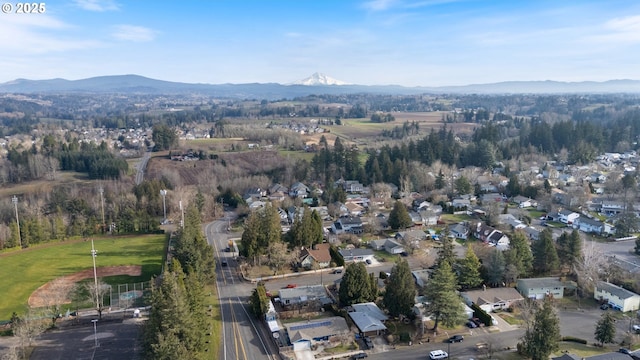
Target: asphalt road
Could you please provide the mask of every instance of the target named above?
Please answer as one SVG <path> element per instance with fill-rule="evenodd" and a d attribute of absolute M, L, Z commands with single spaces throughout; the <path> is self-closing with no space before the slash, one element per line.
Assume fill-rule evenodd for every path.
<path fill-rule="evenodd" d="M 139 185 L 144 179 L 144 173 L 148 162 L 151 156 L 151 152 L 145 152 L 143 156 L 138 163 L 137 167 L 137 171 L 136 175 L 135 180 L 136 185 Z"/>
<path fill-rule="evenodd" d="M 227 246 L 227 241 L 235 235 L 227 233 L 228 222 L 227 217 L 234 214 L 227 212 L 225 218 L 210 223 L 205 226 L 205 231 L 209 244 L 213 246 L 217 263 L 216 273 L 222 323 L 222 348 L 218 358 L 222 360 L 247 360 L 278 359 L 279 357 L 277 349 L 263 323 L 255 319 L 249 312 L 248 303 L 249 296 L 255 286 L 243 280 L 239 273 L 238 264 L 234 259 L 237 254 L 223 251 Z M 227 262 L 228 266 L 221 266 L 223 260 Z"/>

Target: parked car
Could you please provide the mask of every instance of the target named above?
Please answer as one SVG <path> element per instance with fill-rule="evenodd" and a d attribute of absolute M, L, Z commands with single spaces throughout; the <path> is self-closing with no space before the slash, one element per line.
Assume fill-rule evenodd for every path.
<path fill-rule="evenodd" d="M 467 320 L 466 326 L 472 329 L 475 328 L 479 327 L 478 326 L 476 323 L 471 320 L 469 320 L 468 322 Z"/>
<path fill-rule="evenodd" d="M 452 336 L 446 341 L 450 343 L 463 342 L 464 338 L 462 335 L 455 335 L 453 336 Z"/>
<path fill-rule="evenodd" d="M 285 287 L 288 289 L 292 289 L 297 287 L 297 284 L 289 284 Z"/>
<path fill-rule="evenodd" d="M 372 264 L 372 261 L 370 259 L 366 259 L 365 262 L 370 265 Z"/>
<path fill-rule="evenodd" d="M 601 304 L 600 307 L 601 310 L 608 310 L 610 308 L 609 304 L 605 303 L 603 304 Z"/>
<path fill-rule="evenodd" d="M 360 359 L 367 358 L 367 354 L 363 352 L 364 353 L 361 353 L 355 354 L 351 356 L 351 359 Z"/>
<path fill-rule="evenodd" d="M 442 350 L 434 350 L 429 353 L 429 358 L 432 360 L 447 359 L 448 357 L 448 353 Z"/>
<path fill-rule="evenodd" d="M 634 332 L 639 333 L 640 333 L 640 325 L 633 325 L 632 327 L 634 331 Z"/>
<path fill-rule="evenodd" d="M 228 264 L 227 260 L 222 260 L 221 262 L 221 266 L 225 267 L 229 265 Z"/>
<path fill-rule="evenodd" d="M 364 341 L 367 349 L 373 349 L 374 347 L 374 345 L 370 337 L 366 336 L 365 338 L 364 336 Z"/>
<path fill-rule="evenodd" d="M 333 269 L 333 274 L 338 274 L 342 273 L 342 269 L 335 269 L 334 271 Z"/>

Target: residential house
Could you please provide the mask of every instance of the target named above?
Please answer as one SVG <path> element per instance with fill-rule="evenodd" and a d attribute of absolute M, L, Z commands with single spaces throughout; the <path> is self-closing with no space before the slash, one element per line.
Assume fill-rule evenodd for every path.
<path fill-rule="evenodd" d="M 330 266 L 331 260 L 331 256 L 329 251 L 330 245 L 329 243 L 323 243 L 321 244 L 316 244 L 312 249 L 306 248 L 302 249 L 300 253 L 300 265 L 305 268 L 309 269 L 314 268 L 326 268 Z"/>
<path fill-rule="evenodd" d="M 471 204 L 470 200 L 466 199 L 463 199 L 457 198 L 452 200 L 451 205 L 452 205 L 454 209 L 465 209 L 469 208 Z"/>
<path fill-rule="evenodd" d="M 247 197 L 252 197 L 258 199 L 263 198 L 261 197 L 266 197 L 267 193 L 267 190 L 259 187 L 253 187 L 255 188 L 251 188 L 246 191 L 244 196 Z"/>
<path fill-rule="evenodd" d="M 461 293 L 462 298 L 465 300 L 466 304 L 470 306 L 474 303 L 487 312 L 492 312 L 496 310 L 506 310 L 513 304 L 524 299 L 520 293 L 514 288 L 507 287 L 495 288 L 489 288 L 485 287 L 481 290 L 476 290 L 464 292 Z"/>
<path fill-rule="evenodd" d="M 510 244 L 510 240 L 507 235 L 506 235 L 500 231 L 495 230 L 489 237 L 488 244 L 497 248 L 495 249 L 502 250 L 506 250 L 508 249 Z"/>
<path fill-rule="evenodd" d="M 360 193 L 364 192 L 364 187 L 359 181 L 351 180 L 347 180 L 342 183 L 342 186 L 345 192 L 350 193 Z"/>
<path fill-rule="evenodd" d="M 287 194 L 289 191 L 290 190 L 286 187 L 280 184 L 278 184 L 276 183 L 269 188 L 269 194 L 279 193 L 283 193 Z"/>
<path fill-rule="evenodd" d="M 534 299 L 543 299 L 550 296 L 556 299 L 564 298 L 563 297 L 565 285 L 558 277 L 543 277 L 545 278 L 540 278 L 518 279 L 516 287 L 523 297 Z"/>
<path fill-rule="evenodd" d="M 594 298 L 601 302 L 608 303 L 613 309 L 620 310 L 623 312 L 634 311 L 640 309 L 640 295 L 613 284 L 602 281 L 598 281 L 595 286 L 594 293 Z"/>
<path fill-rule="evenodd" d="M 423 227 L 424 226 L 430 226 L 435 225 L 437 224 L 440 217 L 439 215 L 441 212 L 441 206 L 437 206 L 430 209 L 425 209 L 418 212 L 421 218 Z M 439 212 L 436 210 L 440 210 Z"/>
<path fill-rule="evenodd" d="M 293 288 L 285 288 L 279 290 L 279 298 L 282 305 L 285 309 L 290 308 L 300 308 L 307 307 L 319 309 L 324 305 L 334 303 L 328 295 L 323 285 L 309 285 L 307 286 L 300 286 Z"/>
<path fill-rule="evenodd" d="M 599 235 L 606 235 L 614 233 L 614 229 L 613 225 L 599 221 L 599 220 L 589 218 L 585 216 L 579 216 L 573 223 L 573 228 L 581 231 L 587 233 L 591 233 Z"/>
<path fill-rule="evenodd" d="M 607 178 L 604 174 L 596 172 L 589 175 L 586 179 L 588 181 L 594 183 L 602 183 L 606 182 Z"/>
<path fill-rule="evenodd" d="M 623 202 L 611 201 L 603 200 L 601 203 L 600 209 L 600 213 L 607 216 L 614 216 L 619 214 L 623 212 L 624 210 L 624 204 Z"/>
<path fill-rule="evenodd" d="M 565 224 L 573 224 L 573 223 L 580 215 L 581 214 L 572 211 L 570 210 L 564 209 L 558 212 L 559 217 L 559 221 Z"/>
<path fill-rule="evenodd" d="M 376 336 L 385 332 L 387 328 L 384 323 L 388 318 L 386 314 L 373 302 L 366 303 L 354 304 L 351 307 L 353 311 L 349 311 L 348 314 L 358 329 L 360 334 L 364 336 Z"/>
<path fill-rule="evenodd" d="M 514 215 L 510 214 L 500 214 L 499 217 L 499 223 L 507 225 L 513 230 L 522 229 L 526 227 L 528 226 L 521 221 L 517 219 Z"/>
<path fill-rule="evenodd" d="M 535 228 L 530 226 L 529 226 L 522 229 L 529 239 L 530 240 L 536 241 L 540 239 L 540 236 L 541 230 Z"/>
<path fill-rule="evenodd" d="M 294 197 L 302 198 L 306 198 L 308 195 L 310 191 L 308 187 L 300 182 L 296 182 L 290 187 L 289 192 L 289 196 Z"/>
<path fill-rule="evenodd" d="M 404 246 L 395 240 L 391 238 L 386 238 L 388 239 L 374 240 L 370 241 L 370 245 L 372 249 L 377 250 L 383 250 L 391 254 L 402 254 L 405 250 Z"/>
<path fill-rule="evenodd" d="M 419 212 L 414 211 L 410 211 L 409 214 L 410 217 L 414 226 L 422 226 L 423 224 L 423 219 Z"/>
<path fill-rule="evenodd" d="M 526 197 L 518 195 L 512 199 L 512 202 L 518 205 L 519 208 L 523 208 L 534 207 L 538 206 L 536 201 Z"/>
<path fill-rule="evenodd" d="M 364 214 L 366 210 L 365 207 L 362 206 L 356 203 L 350 202 L 348 202 L 344 205 L 347 207 L 348 211 L 351 216 L 360 216 Z"/>
<path fill-rule="evenodd" d="M 505 200 L 505 196 L 501 194 L 497 193 L 487 193 L 481 195 L 481 201 L 484 206 L 492 202 L 504 202 Z"/>
<path fill-rule="evenodd" d="M 414 244 L 420 241 L 425 241 L 428 237 L 427 233 L 421 230 L 409 230 L 396 233 L 395 240 L 399 240 L 406 244 Z"/>
<path fill-rule="evenodd" d="M 360 234 L 363 232 L 363 226 L 361 218 L 350 216 L 345 217 L 341 217 L 336 221 L 332 225 L 332 232 L 335 234 L 341 234 L 345 233 Z"/>
<path fill-rule="evenodd" d="M 294 351 L 297 350 L 311 349 L 311 346 L 324 342 L 335 336 L 341 336 L 348 335 L 350 331 L 345 319 L 342 317 L 337 316 L 312 320 L 308 320 L 292 323 L 285 324 L 286 331 Z"/>
<path fill-rule="evenodd" d="M 469 235 L 469 230 L 467 226 L 463 223 L 458 223 L 451 227 L 450 230 L 449 236 L 458 239 L 467 240 Z"/>
<path fill-rule="evenodd" d="M 370 249 L 357 248 L 353 249 L 345 249 L 337 250 L 342 257 L 345 262 L 360 262 L 369 260 L 370 261 L 374 259 L 374 252 Z"/>
<path fill-rule="evenodd" d="M 416 270 L 412 271 L 412 275 L 414 278 L 416 284 L 420 287 L 424 287 L 425 285 L 429 280 L 432 270 L 428 269 L 419 269 L 421 270 Z"/>

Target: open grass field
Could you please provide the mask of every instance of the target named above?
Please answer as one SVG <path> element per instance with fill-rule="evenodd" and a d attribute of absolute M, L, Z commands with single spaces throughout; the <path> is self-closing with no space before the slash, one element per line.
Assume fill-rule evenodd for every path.
<path fill-rule="evenodd" d="M 82 240 L 55 244 L 49 244 L 20 251 L 0 255 L 0 271 L 3 275 L 0 279 L 0 320 L 8 320 L 13 312 L 23 313 L 30 295 L 39 287 L 56 278 L 92 268 L 91 242 Z M 131 236 L 94 238 L 95 247 L 98 252 L 96 259 L 96 267 L 127 265 L 142 265 L 142 275 L 133 280 L 145 281 L 161 271 L 164 255 L 166 235 L 146 235 L 144 236 Z"/>
<path fill-rule="evenodd" d="M 86 174 L 68 171 L 60 171 L 56 173 L 56 180 L 39 180 L 17 184 L 5 184 L 0 189 L 0 198 L 7 198 L 10 202 L 10 197 L 14 195 L 40 193 L 50 193 L 54 187 L 64 184 L 66 185 L 79 184 L 85 185 L 91 183 L 91 181 Z"/>

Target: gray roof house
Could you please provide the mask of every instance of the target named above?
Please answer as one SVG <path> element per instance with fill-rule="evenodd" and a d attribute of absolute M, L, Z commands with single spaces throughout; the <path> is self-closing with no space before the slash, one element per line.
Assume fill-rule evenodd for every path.
<path fill-rule="evenodd" d="M 405 251 L 404 246 L 395 240 L 391 238 L 385 238 L 387 239 L 374 240 L 370 241 L 370 245 L 372 249 L 377 250 L 384 250 L 391 254 L 399 254 Z"/>
<path fill-rule="evenodd" d="M 539 299 L 543 299 L 547 296 L 551 296 L 555 299 L 559 299 L 563 297 L 565 284 L 556 277 L 543 277 L 545 278 L 540 278 L 518 279 L 516 288 L 524 298 Z"/>
<path fill-rule="evenodd" d="M 312 344 L 319 342 L 328 340 L 330 337 L 344 335 L 348 334 L 350 331 L 345 319 L 342 317 L 334 317 L 324 318 L 316 320 L 304 321 L 286 324 L 285 327 L 290 340 L 295 350 L 310 349 Z"/>
<path fill-rule="evenodd" d="M 319 306 L 333 303 L 332 299 L 328 295 L 323 285 L 311 285 L 307 286 L 301 286 L 294 288 L 279 289 L 279 297 L 281 302 L 284 307 L 295 306 L 306 306 L 314 302 L 316 302 Z"/>
<path fill-rule="evenodd" d="M 346 262 L 355 261 L 353 262 L 366 261 L 367 259 L 372 260 L 374 256 L 374 252 L 370 249 L 354 248 L 356 249 L 344 249 L 338 250 L 339 254 L 343 257 L 344 261 Z"/>
<path fill-rule="evenodd" d="M 366 336 L 376 336 L 386 331 L 386 326 L 378 319 L 365 312 L 356 311 L 354 312 L 349 312 L 350 319 L 351 318 L 358 329 L 360 333 Z"/>
<path fill-rule="evenodd" d="M 620 310 L 624 312 L 633 311 L 640 309 L 640 295 L 613 284 L 602 281 L 598 281 L 595 286 L 594 293 L 594 298 L 599 301 L 608 303 L 613 309 Z"/>

